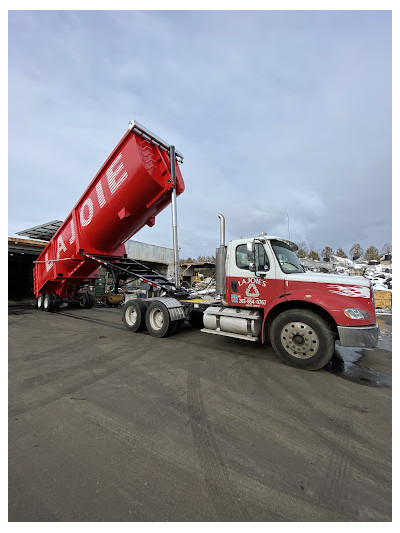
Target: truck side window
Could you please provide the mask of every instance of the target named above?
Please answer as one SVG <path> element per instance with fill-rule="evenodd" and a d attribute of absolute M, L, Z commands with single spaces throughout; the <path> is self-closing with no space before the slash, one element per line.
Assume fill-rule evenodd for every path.
<path fill-rule="evenodd" d="M 269 263 L 267 255 L 264 246 L 260 243 L 256 243 L 256 260 L 258 267 L 259 271 L 269 271 Z M 247 244 L 242 244 L 237 246 L 236 251 L 236 264 L 238 268 L 245 270 L 249 270 L 249 262 L 247 256 Z"/>

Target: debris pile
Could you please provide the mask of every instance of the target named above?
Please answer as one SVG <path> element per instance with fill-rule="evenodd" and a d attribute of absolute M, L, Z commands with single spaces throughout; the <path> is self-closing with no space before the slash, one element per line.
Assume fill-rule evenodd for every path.
<path fill-rule="evenodd" d="M 191 289 L 197 294 L 214 294 L 216 290 L 216 285 L 215 278 L 213 277 L 207 277 L 200 281 L 193 282 Z"/>

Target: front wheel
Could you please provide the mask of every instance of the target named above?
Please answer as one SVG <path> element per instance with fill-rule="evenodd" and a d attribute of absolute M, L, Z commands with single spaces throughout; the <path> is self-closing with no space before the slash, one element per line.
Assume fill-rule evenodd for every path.
<path fill-rule="evenodd" d="M 312 311 L 299 309 L 294 309 L 283 312 L 275 318 L 271 325 L 270 338 L 272 346 L 281 361 L 289 365 L 309 370 L 317 370 L 325 366 L 332 358 L 334 351 L 334 338 L 331 329 L 324 319 Z"/>

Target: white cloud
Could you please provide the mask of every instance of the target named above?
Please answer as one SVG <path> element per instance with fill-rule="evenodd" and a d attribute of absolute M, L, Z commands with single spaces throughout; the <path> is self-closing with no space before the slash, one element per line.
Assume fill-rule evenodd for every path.
<path fill-rule="evenodd" d="M 288 234 L 287 219 L 292 240 L 315 242 L 317 246 L 345 247 L 349 241 L 378 245 L 391 239 L 391 12 L 317 11 L 260 11 L 256 12 L 92 11 L 15 11 L 10 13 L 9 43 L 9 231 L 13 233 L 31 225 L 66 216 L 134 118 L 181 150 L 186 158 L 182 168 L 187 190 L 179 199 L 179 237 L 183 256 L 212 253 L 218 244 L 218 211 L 226 215 L 229 238 L 265 231 Z M 135 238 L 171 247 L 170 213 L 168 208 L 157 218 L 155 227 L 142 230 Z M 384 215 L 379 225 L 371 221 L 377 196 Z"/>

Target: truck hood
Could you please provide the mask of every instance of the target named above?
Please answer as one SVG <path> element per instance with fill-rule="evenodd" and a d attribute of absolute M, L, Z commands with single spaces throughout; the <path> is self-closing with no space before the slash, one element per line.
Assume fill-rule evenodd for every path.
<path fill-rule="evenodd" d="M 289 274 L 285 276 L 285 280 L 289 282 L 293 281 L 300 282 L 310 282 L 331 284 L 340 285 L 347 285 L 369 287 L 370 285 L 369 280 L 361 276 L 346 276 L 331 274 L 307 272 L 303 273 L 297 273 Z"/>

